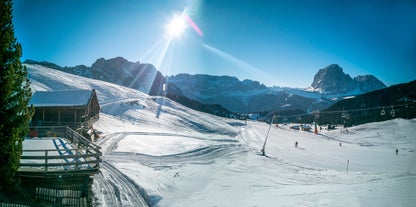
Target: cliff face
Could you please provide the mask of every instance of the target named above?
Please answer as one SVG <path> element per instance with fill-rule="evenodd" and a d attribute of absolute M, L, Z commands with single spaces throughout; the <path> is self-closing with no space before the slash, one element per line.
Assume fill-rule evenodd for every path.
<path fill-rule="evenodd" d="M 358 76 L 353 79 L 347 74 L 345 74 L 342 68 L 336 64 L 333 64 L 319 70 L 315 76 L 311 86 L 314 90 L 319 91 L 325 94 L 359 94 L 364 93 L 375 90 L 381 89 L 386 87 L 382 82 L 372 75 L 368 75 Z"/>
<path fill-rule="evenodd" d="M 114 83 L 132 88 L 137 89 L 150 95 L 158 95 L 162 94 L 162 86 L 166 81 L 162 74 L 151 64 L 134 63 L 130 62 L 123 58 L 119 57 L 106 60 L 103 58 L 97 59 L 95 63 L 91 67 L 91 77 L 95 79 L 103 80 L 109 82 Z"/>
<path fill-rule="evenodd" d="M 368 92 L 380 89 L 386 88 L 386 85 L 383 83 L 378 79 L 372 75 L 364 75 L 362 76 L 358 76 L 354 78 L 355 83 L 360 91 L 367 92 Z"/>

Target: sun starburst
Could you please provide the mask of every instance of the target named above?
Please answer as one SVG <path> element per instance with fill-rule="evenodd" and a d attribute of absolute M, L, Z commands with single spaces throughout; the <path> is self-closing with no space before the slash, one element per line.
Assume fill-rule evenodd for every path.
<path fill-rule="evenodd" d="M 186 29 L 186 21 L 183 17 L 179 16 L 175 16 L 170 22 L 167 26 L 167 31 L 170 36 L 180 37 L 185 29 Z"/>

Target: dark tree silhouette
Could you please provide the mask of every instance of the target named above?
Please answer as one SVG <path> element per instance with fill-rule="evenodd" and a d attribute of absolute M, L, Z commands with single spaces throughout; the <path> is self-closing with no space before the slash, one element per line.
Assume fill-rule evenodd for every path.
<path fill-rule="evenodd" d="M 34 109 L 28 106 L 31 96 L 30 84 L 27 75 L 27 70 L 22 64 L 20 60 L 22 53 L 21 45 L 19 44 L 14 36 L 14 28 L 12 22 L 12 0 L 1 0 L 0 7 L 0 97 L 0 190 L 12 185 L 16 182 L 15 175 L 19 167 L 20 160 L 20 156 L 22 152 L 22 142 L 29 129 L 29 122 Z"/>

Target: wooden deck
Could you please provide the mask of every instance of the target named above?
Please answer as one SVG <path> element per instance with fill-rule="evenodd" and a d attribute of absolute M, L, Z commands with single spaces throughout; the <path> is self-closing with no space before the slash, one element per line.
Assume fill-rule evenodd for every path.
<path fill-rule="evenodd" d="M 0 196 L 0 206 L 11 206 L 15 207 L 28 206 L 42 207 L 47 206 L 84 207 L 88 207 L 92 206 L 92 191 L 93 175 L 98 173 L 100 165 L 101 148 L 85 138 L 72 129 L 64 126 L 46 127 L 30 127 L 30 135 L 23 142 L 23 152 L 20 159 L 20 165 L 17 174 L 21 181 L 17 190 L 10 192 L 5 192 L 4 199 Z"/>
<path fill-rule="evenodd" d="M 31 142 L 27 147 L 23 146 L 23 153 L 20 159 L 20 167 L 18 170 L 18 176 L 40 177 L 60 175 L 61 177 L 67 175 L 91 175 L 96 173 L 99 169 L 99 165 L 101 161 L 100 157 L 102 154 L 99 147 L 68 127 L 58 126 L 60 127 L 31 127 L 31 133 L 36 132 L 37 137 L 29 138 L 24 141 Z M 43 141 L 54 143 L 56 147 L 48 147 L 48 144 L 40 143 Z M 38 143 L 42 147 L 33 147 Z"/>

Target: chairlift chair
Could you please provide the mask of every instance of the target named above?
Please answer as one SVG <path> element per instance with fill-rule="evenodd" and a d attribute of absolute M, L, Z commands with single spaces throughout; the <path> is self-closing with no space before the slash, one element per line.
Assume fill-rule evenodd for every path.
<path fill-rule="evenodd" d="M 390 115 L 393 117 L 395 117 L 395 111 L 393 107 L 392 108 L 391 112 L 390 110 Z"/>

